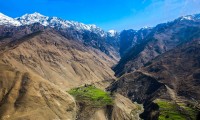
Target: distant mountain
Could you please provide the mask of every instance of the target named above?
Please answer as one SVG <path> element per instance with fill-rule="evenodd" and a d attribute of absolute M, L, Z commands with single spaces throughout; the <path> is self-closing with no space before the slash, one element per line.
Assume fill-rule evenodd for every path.
<path fill-rule="evenodd" d="M 144 103 L 145 108 L 145 112 L 142 117 L 146 120 L 157 120 L 159 116 L 168 118 L 174 118 L 173 114 L 170 113 L 170 109 L 172 109 L 171 112 L 176 111 L 177 116 L 181 116 L 185 119 L 190 119 L 192 120 L 197 118 L 198 110 L 200 107 L 200 92 L 199 94 L 200 88 L 200 39 L 196 39 L 185 43 L 157 57 L 143 67 L 136 71 L 131 73 L 126 74 L 121 77 L 114 83 L 113 83 L 109 89 L 113 92 L 116 92 L 128 97 L 134 102 Z M 165 116 L 162 116 L 162 111 L 166 109 L 167 110 Z M 174 109 L 170 108 L 167 108 L 170 104 L 174 104 Z M 163 106 L 166 104 L 165 101 L 167 101 L 169 105 Z M 191 110 L 193 113 L 191 114 Z"/>
<path fill-rule="evenodd" d="M 101 36 L 107 35 L 106 34 L 103 30 L 99 28 L 95 25 L 88 25 L 78 22 L 65 20 L 55 17 L 50 17 L 42 15 L 39 13 L 36 12 L 32 14 L 26 14 L 20 17 L 16 18 L 15 19 L 19 21 L 22 25 L 29 25 L 35 23 L 39 23 L 43 25 L 44 26 L 49 26 L 55 28 L 63 28 L 61 29 L 69 28 L 77 30 L 86 30 L 91 31 L 96 33 L 101 34 Z"/>
<path fill-rule="evenodd" d="M 137 70 L 138 69 L 143 66 L 149 61 L 153 59 L 157 56 L 166 52 L 185 42 L 190 41 L 190 40 L 200 38 L 200 20 L 199 18 L 200 14 L 195 14 L 197 15 L 193 15 L 181 17 L 173 21 L 166 23 L 160 24 L 155 27 L 151 28 L 144 28 L 138 31 L 130 30 L 122 31 L 120 35 L 120 50 L 119 50 L 122 57 L 120 61 L 114 68 L 114 70 L 116 74 L 116 76 L 120 76 L 126 73 Z"/>
<path fill-rule="evenodd" d="M 151 33 L 152 35 L 155 31 L 156 33 L 155 29 L 156 27 L 145 27 L 138 30 L 132 30 L 134 29 L 125 30 L 121 31 L 120 36 L 120 55 L 122 56 L 133 47 L 137 44 L 139 44 L 145 40 L 146 40 L 146 37 Z M 167 25 L 168 25 L 174 22 L 178 22 L 179 20 L 179 22 L 183 21 L 188 22 L 195 21 L 197 22 L 200 18 L 200 14 L 196 14 L 192 15 L 189 15 L 180 17 L 177 19 L 173 21 L 166 23 L 160 24 L 157 26 L 157 28 L 160 27 Z"/>
<path fill-rule="evenodd" d="M 150 28 L 143 28 L 139 30 L 131 30 L 133 29 L 127 30 L 123 30 L 120 34 L 120 48 L 119 53 L 120 51 L 120 56 L 123 57 L 130 49 L 136 45 L 141 43 L 145 41 L 146 37 L 151 33 L 152 29 Z"/>
<path fill-rule="evenodd" d="M 23 26 L 30 25 L 36 23 L 38 23 L 46 27 L 51 27 L 55 29 L 68 39 L 78 40 L 83 42 L 86 45 L 91 46 L 95 48 L 100 50 L 108 55 L 117 61 L 118 61 L 120 57 L 118 53 L 119 49 L 119 43 L 118 45 L 119 40 L 118 37 L 115 37 L 118 35 L 116 31 L 115 32 L 111 34 L 111 32 L 106 32 L 100 28 L 95 25 L 88 25 L 78 22 L 65 20 L 55 17 L 50 17 L 42 15 L 39 13 L 36 12 L 32 14 L 26 14 L 20 17 L 14 19 L 2 14 L 2 12 L 0 15 L 4 17 L 0 17 L 0 25 L 9 26 Z"/>

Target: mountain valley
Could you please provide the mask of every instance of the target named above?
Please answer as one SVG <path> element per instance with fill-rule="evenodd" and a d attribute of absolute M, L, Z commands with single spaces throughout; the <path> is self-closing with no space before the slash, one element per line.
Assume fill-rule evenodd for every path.
<path fill-rule="evenodd" d="M 39 13 L 27 14 L 17 18 L 12 18 L 0 13 L 0 119 L 5 120 L 85 120 L 138 120 L 142 119 L 147 120 L 173 120 L 174 118 L 186 120 L 198 120 L 200 113 L 200 60 L 200 14 L 184 16 L 167 23 L 160 24 L 154 27 L 142 28 L 139 30 L 124 30 L 120 32 L 113 30 L 105 31 L 95 25 L 88 25 L 78 22 L 64 20 L 60 18 L 44 16 Z"/>

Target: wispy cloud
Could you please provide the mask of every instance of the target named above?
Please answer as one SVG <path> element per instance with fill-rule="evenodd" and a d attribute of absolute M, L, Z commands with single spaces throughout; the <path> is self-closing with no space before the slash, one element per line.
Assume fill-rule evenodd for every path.
<path fill-rule="evenodd" d="M 132 16 L 129 17 L 125 19 L 118 21 L 118 23 L 116 23 L 120 26 L 124 26 L 119 28 L 127 28 L 125 29 L 131 28 L 138 29 L 144 26 L 154 26 L 158 24 L 176 19 L 178 17 L 190 14 L 194 14 L 200 12 L 200 0 L 151 0 L 151 4 L 150 4 L 144 8 L 145 9 L 139 11 L 135 11 L 135 9 L 132 9 Z M 144 3 L 148 1 L 144 0 L 142 2 Z"/>

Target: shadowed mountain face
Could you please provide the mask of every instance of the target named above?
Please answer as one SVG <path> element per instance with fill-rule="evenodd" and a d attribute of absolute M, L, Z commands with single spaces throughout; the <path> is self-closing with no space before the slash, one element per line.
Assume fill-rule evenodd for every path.
<path fill-rule="evenodd" d="M 199 80 L 200 66 L 200 39 L 194 40 L 183 44 L 174 49 L 167 52 L 161 55 L 154 60 L 145 65 L 146 66 L 134 72 L 124 75 L 117 81 L 111 85 L 110 90 L 114 92 L 117 92 L 128 97 L 133 101 L 136 101 L 145 105 L 145 109 L 148 109 L 150 103 L 159 98 L 159 99 L 172 100 L 176 102 L 191 101 L 199 103 L 200 101 L 200 92 L 199 94 L 200 88 Z"/>
<path fill-rule="evenodd" d="M 123 57 L 124 57 L 125 54 L 126 56 L 127 51 L 128 53 L 130 49 L 138 44 L 139 44 L 145 41 L 147 36 L 151 33 L 152 29 L 150 28 L 144 28 L 142 29 L 138 30 L 140 31 L 131 30 L 133 29 L 127 30 L 123 30 L 120 34 L 120 39 L 119 37 L 120 41 L 120 56 Z"/>
<path fill-rule="evenodd" d="M 103 33 L 103 34 L 106 34 L 102 36 L 102 34 L 98 34 L 96 32 L 85 30 L 79 31 L 69 28 L 71 29 L 67 28 L 63 29 L 59 28 L 58 30 L 60 34 L 64 36 L 68 39 L 76 40 L 80 41 L 85 45 L 91 47 L 92 47 L 99 50 L 103 52 L 109 56 L 117 61 L 118 61 L 120 57 L 119 54 L 119 38 L 118 34 L 116 34 L 113 36 L 111 36 L 107 35 L 109 33 Z"/>
<path fill-rule="evenodd" d="M 155 57 L 168 51 L 183 43 L 196 38 L 200 38 L 200 20 L 198 19 L 191 20 L 180 18 L 179 18 L 175 20 L 175 21 L 159 25 L 154 28 L 141 29 L 140 31 L 130 31 L 132 30 L 122 32 L 120 37 L 121 37 L 120 43 L 125 43 L 125 46 L 120 48 L 120 54 L 122 54 L 122 58 L 119 62 L 113 69 L 115 71 L 115 75 L 119 77 L 125 73 L 130 73 L 128 72 L 134 71 L 145 65 L 146 63 L 155 58 Z"/>
<path fill-rule="evenodd" d="M 30 34 L 35 33 L 35 34 L 43 30 L 44 30 L 45 27 L 37 23 L 35 24 L 24 26 L 17 27 L 15 26 L 0 26 L 0 48 L 1 50 L 5 48 L 9 42 L 9 44 L 12 44 L 10 43 L 18 40 L 24 37 L 29 35 Z"/>
<path fill-rule="evenodd" d="M 200 40 L 194 40 L 178 47 L 162 55 L 161 55 L 154 60 L 150 62 L 144 67 L 136 71 L 123 76 L 113 85 L 113 90 L 115 90 L 123 92 L 128 96 L 134 101 L 143 102 L 150 100 L 148 97 L 153 94 L 158 90 L 162 88 L 164 91 L 165 86 L 167 86 L 174 90 L 175 92 L 178 96 L 182 96 L 188 99 L 193 99 L 200 100 L 199 87 L 198 77 L 200 65 Z M 136 86 L 138 87 L 133 87 Z"/>

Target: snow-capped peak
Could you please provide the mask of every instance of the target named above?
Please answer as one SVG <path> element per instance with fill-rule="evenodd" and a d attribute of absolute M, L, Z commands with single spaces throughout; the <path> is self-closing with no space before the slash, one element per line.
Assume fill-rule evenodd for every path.
<path fill-rule="evenodd" d="M 143 29 L 147 29 L 152 28 L 148 26 L 144 26 L 144 27 L 141 28 Z"/>
<path fill-rule="evenodd" d="M 194 16 L 188 15 L 186 16 L 181 17 L 181 20 L 193 20 Z"/>
<path fill-rule="evenodd" d="M 36 12 L 31 14 L 26 14 L 20 17 L 14 19 L 6 16 L 2 14 L 0 14 L 0 25 L 6 25 L 6 24 L 14 26 L 27 25 L 33 24 L 35 23 L 39 23 L 44 26 L 49 26 L 55 28 L 63 28 L 61 29 L 71 28 L 75 30 L 82 31 L 86 30 L 89 31 L 94 32 L 102 36 L 106 36 L 106 32 L 104 31 L 100 28 L 95 25 L 92 24 L 88 25 L 78 22 L 65 20 L 61 19 L 57 17 L 51 17 L 45 16 L 39 13 Z M 116 33 L 114 32 L 111 34 L 113 35 Z"/>
<path fill-rule="evenodd" d="M 113 37 L 114 36 L 116 35 L 117 31 L 113 30 L 109 30 L 108 32 L 109 36 Z"/>
<path fill-rule="evenodd" d="M 16 20 L 20 21 L 23 25 L 29 25 L 35 23 L 39 23 L 45 26 L 55 27 L 66 28 L 73 28 L 77 30 L 83 30 L 94 31 L 98 30 L 99 32 L 100 28 L 96 27 L 96 25 L 87 25 L 79 22 L 64 20 L 57 17 L 50 17 L 42 15 L 39 13 L 36 12 L 32 14 L 26 14 L 21 17 L 16 18 Z"/>
<path fill-rule="evenodd" d="M 48 26 L 50 24 L 46 21 L 50 18 L 49 17 L 42 15 L 39 13 L 36 12 L 32 14 L 26 14 L 21 17 L 15 19 L 18 20 L 24 25 L 29 25 L 35 23 L 39 23 L 45 26 Z"/>
<path fill-rule="evenodd" d="M 181 22 L 183 20 L 190 20 L 191 22 L 191 20 L 195 21 L 196 20 L 200 20 L 200 14 L 195 14 L 191 15 L 188 15 L 180 17 Z"/>
<path fill-rule="evenodd" d="M 0 14 L 0 25 L 8 25 L 15 26 L 19 26 L 22 24 L 20 22 L 16 20 L 1 13 Z"/>

